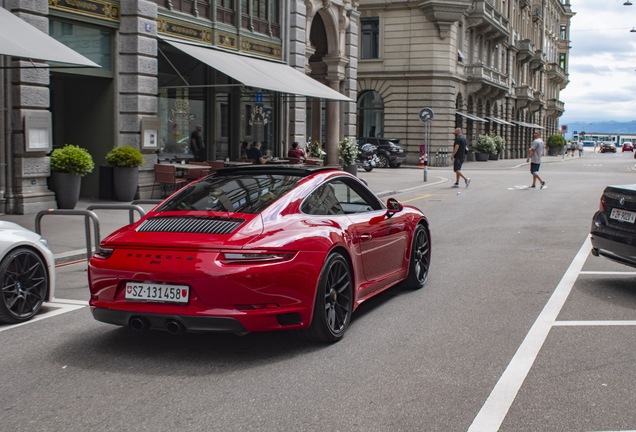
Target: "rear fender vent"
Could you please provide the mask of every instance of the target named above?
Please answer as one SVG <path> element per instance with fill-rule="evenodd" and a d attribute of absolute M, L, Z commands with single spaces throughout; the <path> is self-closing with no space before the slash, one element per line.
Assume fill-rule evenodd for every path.
<path fill-rule="evenodd" d="M 136 230 L 138 232 L 161 232 L 184 233 L 213 234 L 230 234 L 245 221 L 240 219 L 201 217 L 153 217 L 145 220 Z"/>

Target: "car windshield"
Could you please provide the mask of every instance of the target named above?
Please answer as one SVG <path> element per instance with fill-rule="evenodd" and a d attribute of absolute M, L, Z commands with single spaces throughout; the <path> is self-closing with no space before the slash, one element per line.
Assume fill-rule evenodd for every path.
<path fill-rule="evenodd" d="M 258 214 L 283 195 L 298 186 L 299 177 L 293 176 L 267 174 L 269 175 L 257 175 L 211 176 L 184 188 L 161 207 L 158 212 L 173 211 L 193 211 L 232 212 L 254 214 Z"/>

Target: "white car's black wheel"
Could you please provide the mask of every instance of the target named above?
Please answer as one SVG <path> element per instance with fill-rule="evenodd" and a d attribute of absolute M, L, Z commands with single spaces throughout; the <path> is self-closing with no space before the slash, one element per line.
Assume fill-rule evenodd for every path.
<path fill-rule="evenodd" d="M 317 341 L 330 343 L 339 341 L 344 335 L 350 323 L 352 311 L 353 290 L 352 285 L 352 280 L 348 263 L 344 257 L 338 253 L 333 253 L 327 259 L 321 272 L 311 325 L 308 329 L 299 331 L 304 338 Z"/>
<path fill-rule="evenodd" d="M 33 317 L 40 309 L 46 298 L 48 286 L 48 275 L 45 262 L 34 250 L 27 248 L 17 248 L 6 255 L 0 264 L 0 285 L 1 289 L 0 302 L 0 322 L 13 323 L 18 323 L 26 321 Z"/>
<path fill-rule="evenodd" d="M 419 289 L 423 287 L 428 277 L 430 265 L 430 261 L 431 253 L 429 237 L 426 228 L 421 225 L 417 225 L 414 233 L 411 253 L 411 257 L 408 276 L 402 283 L 402 285 L 411 289 Z"/>

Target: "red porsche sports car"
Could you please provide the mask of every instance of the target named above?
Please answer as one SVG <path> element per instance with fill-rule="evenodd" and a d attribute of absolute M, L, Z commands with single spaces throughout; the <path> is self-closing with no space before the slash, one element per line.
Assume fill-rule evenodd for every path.
<path fill-rule="evenodd" d="M 120 229 L 104 239 L 89 264 L 90 304 L 95 320 L 140 330 L 153 328 L 175 333 L 186 331 L 209 331 L 238 333 L 279 330 L 296 330 L 304 338 L 333 343 L 342 338 L 349 325 L 353 311 L 366 299 L 400 282 L 412 288 L 422 288 L 428 276 L 431 253 L 429 224 L 422 212 L 390 198 L 386 205 L 355 177 L 343 171 L 326 167 L 262 166 L 223 169 L 178 191 L 137 222 Z"/>

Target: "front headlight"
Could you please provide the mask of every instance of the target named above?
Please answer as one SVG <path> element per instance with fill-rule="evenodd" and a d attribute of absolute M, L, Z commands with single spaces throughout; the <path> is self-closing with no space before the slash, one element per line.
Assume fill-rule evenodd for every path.
<path fill-rule="evenodd" d="M 49 249 L 48 242 L 46 239 L 42 238 L 40 238 L 39 241 L 48 249 Z"/>

